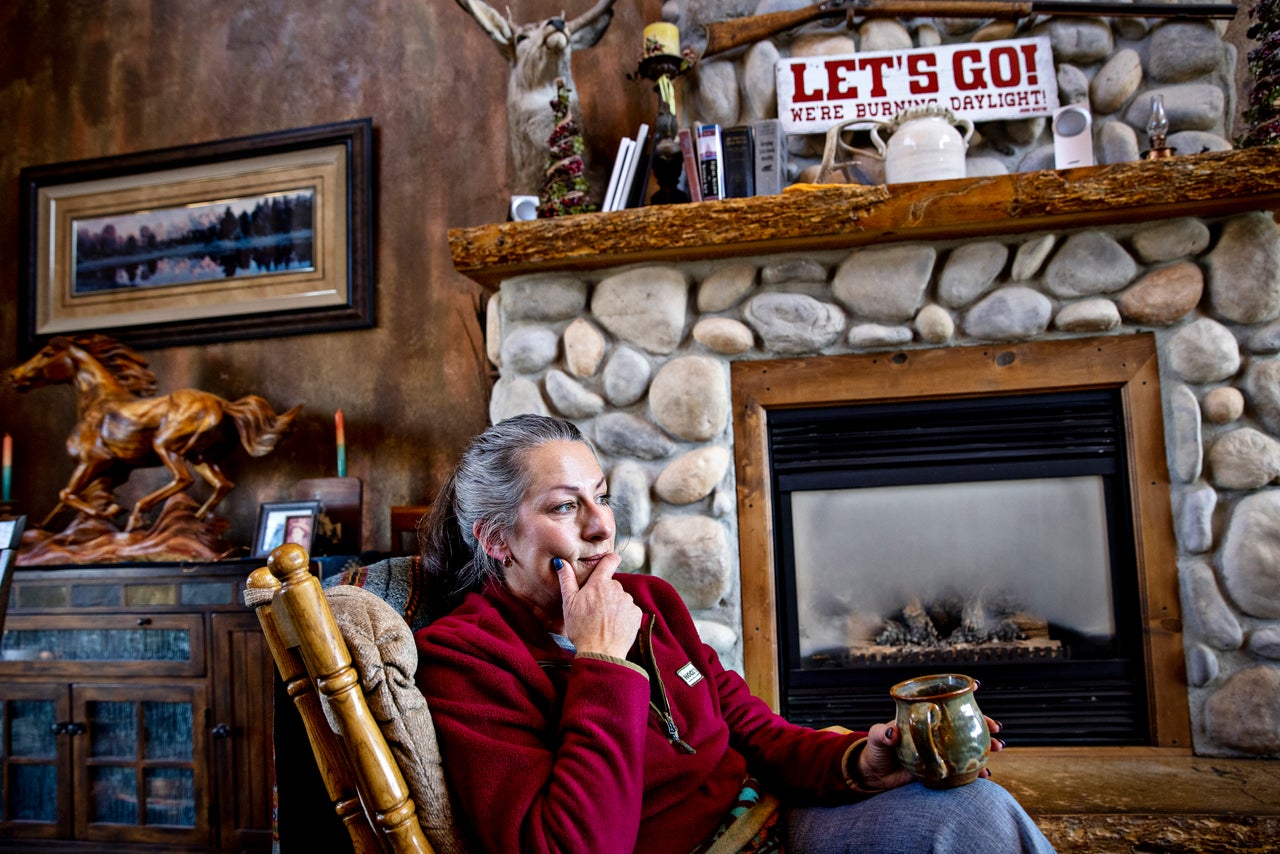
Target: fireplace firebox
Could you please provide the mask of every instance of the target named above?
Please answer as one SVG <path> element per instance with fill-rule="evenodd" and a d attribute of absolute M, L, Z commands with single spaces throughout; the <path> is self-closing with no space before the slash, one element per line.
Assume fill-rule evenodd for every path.
<path fill-rule="evenodd" d="M 749 684 L 789 718 L 810 725 L 863 725 L 893 717 L 889 686 L 920 673 L 958 671 L 980 679 L 983 710 L 1005 723 L 1011 745 L 1176 745 L 1187 743 L 1187 708 L 1158 374 L 1153 336 L 1141 335 L 733 363 L 732 376 L 744 624 L 744 666 Z"/>
<path fill-rule="evenodd" d="M 783 714 L 810 727 L 893 716 L 885 686 L 922 673 L 959 669 L 981 680 L 983 709 L 1005 723 L 1015 744 L 1144 744 L 1149 740 L 1122 403 L 1117 388 L 1054 393 L 804 408 L 777 412 L 769 421 L 769 466 L 775 526 L 776 579 Z"/>

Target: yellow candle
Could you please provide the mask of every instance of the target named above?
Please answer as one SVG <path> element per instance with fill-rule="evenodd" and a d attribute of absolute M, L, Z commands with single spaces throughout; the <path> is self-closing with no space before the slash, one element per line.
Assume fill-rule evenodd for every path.
<path fill-rule="evenodd" d="M 646 26 L 643 31 L 644 41 L 643 56 L 667 55 L 680 56 L 680 40 L 678 27 L 673 23 L 658 22 Z"/>

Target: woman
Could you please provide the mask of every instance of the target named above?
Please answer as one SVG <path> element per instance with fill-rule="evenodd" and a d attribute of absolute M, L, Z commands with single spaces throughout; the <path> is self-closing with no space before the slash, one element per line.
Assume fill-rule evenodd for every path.
<path fill-rule="evenodd" d="M 613 517 L 601 465 L 575 426 L 557 419 L 526 415 L 506 420 L 475 439 L 442 490 L 423 533 L 424 559 L 442 616 L 418 633 L 420 687 L 430 702 L 449 782 L 480 849 L 489 851 L 668 852 L 720 851 L 744 825 L 735 815 L 770 813 L 750 805 L 768 791 L 785 802 L 743 848 L 735 841 L 729 850 L 776 851 L 784 840 L 788 851 L 1052 851 L 1047 841 L 1007 792 L 984 779 L 945 793 L 914 784 L 893 753 L 899 736 L 891 724 L 877 724 L 866 734 L 815 731 L 790 724 L 749 693 L 745 682 L 700 641 L 688 611 L 670 584 L 651 576 L 620 574 Z"/>

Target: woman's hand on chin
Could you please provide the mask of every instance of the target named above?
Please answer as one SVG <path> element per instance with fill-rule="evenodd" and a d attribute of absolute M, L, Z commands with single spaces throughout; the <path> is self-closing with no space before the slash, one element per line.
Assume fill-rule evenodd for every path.
<path fill-rule="evenodd" d="M 614 576 L 621 562 L 619 555 L 610 552 L 602 558 L 586 581 L 580 587 L 572 563 L 561 558 L 552 558 L 552 566 L 560 584 L 565 633 L 579 652 L 592 652 L 624 659 L 640 628 L 642 612 Z"/>

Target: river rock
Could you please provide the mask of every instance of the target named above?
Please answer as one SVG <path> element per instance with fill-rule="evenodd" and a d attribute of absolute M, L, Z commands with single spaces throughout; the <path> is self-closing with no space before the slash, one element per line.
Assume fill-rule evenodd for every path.
<path fill-rule="evenodd" d="M 501 362 L 507 370 L 523 374 L 534 374 L 544 369 L 556 360 L 558 351 L 559 339 L 551 329 L 539 326 L 522 326 L 504 336 L 501 351 Z"/>
<path fill-rule="evenodd" d="M 604 401 L 600 396 L 588 390 L 564 372 L 559 370 L 551 370 L 545 376 L 543 381 L 547 396 L 555 410 L 566 418 L 573 419 L 583 419 L 593 417 L 604 410 Z"/>
<path fill-rule="evenodd" d="M 602 376 L 602 384 L 606 399 L 616 407 L 624 407 L 636 402 L 645 394 L 651 374 L 651 367 L 647 358 L 635 349 L 627 346 L 622 346 L 615 349 L 606 364 Z"/>
<path fill-rule="evenodd" d="M 1199 303 L 1204 290 L 1203 274 L 1199 266 L 1189 260 L 1156 269 L 1143 276 L 1122 294 L 1117 301 L 1120 314 L 1127 320 L 1133 323 L 1156 326 L 1169 326 L 1188 315 Z"/>
<path fill-rule="evenodd" d="M 675 443 L 652 424 L 639 416 L 630 413 L 610 412 L 597 417 L 594 422 L 594 440 L 597 447 L 603 452 L 616 457 L 644 460 L 657 460 L 669 457 L 676 449 Z"/>
<path fill-rule="evenodd" d="M 1116 328 L 1120 323 L 1120 314 L 1113 302 L 1105 298 L 1092 298 L 1078 301 L 1062 308 L 1054 319 L 1053 326 L 1061 331 L 1082 332 L 1103 332 Z"/>
<path fill-rule="evenodd" d="M 494 384 L 491 394 L 489 410 L 490 423 L 495 424 L 517 415 L 529 413 L 543 415 L 550 414 L 537 384 L 528 378 L 508 375 L 499 378 Z"/>
<path fill-rule="evenodd" d="M 1243 629 L 1223 597 L 1212 567 L 1203 561 L 1193 561 L 1182 567 L 1180 573 L 1184 606 L 1184 621 L 1189 635 L 1200 640 L 1217 649 L 1225 651 L 1238 649 L 1243 643 L 1244 637 Z"/>
<path fill-rule="evenodd" d="M 978 339 L 992 341 L 1007 341 L 1024 340 L 1043 333 L 1047 327 L 1052 313 L 1052 304 L 1045 296 L 1030 288 L 1019 286 L 1013 286 L 1000 289 L 983 299 L 969 311 L 964 320 L 963 327 L 967 334 Z"/>
<path fill-rule="evenodd" d="M 879 322 L 900 323 L 910 321 L 922 305 L 936 259 L 936 248 L 917 243 L 864 249 L 851 253 L 835 272 L 831 287 L 832 293 L 839 303 L 857 317 Z"/>
<path fill-rule="evenodd" d="M 725 428 L 729 412 L 729 403 L 727 366 L 719 360 L 708 356 L 693 355 L 676 358 L 661 367 L 654 378 L 649 393 L 649 406 L 656 423 L 675 436 L 688 441 L 705 441 L 718 436 Z"/>
<path fill-rule="evenodd" d="M 1280 316 L 1280 232 L 1270 214 L 1258 212 L 1234 217 L 1225 223 L 1217 244 L 1206 257 L 1210 301 L 1214 310 L 1227 319 L 1241 323 L 1258 323 L 1271 321 Z"/>
<path fill-rule="evenodd" d="M 1212 23 L 1174 21 L 1165 22 L 1153 31 L 1149 44 L 1147 71 L 1152 80 L 1165 83 L 1185 81 L 1212 73 L 1223 62 L 1224 50 L 1222 40 Z"/>
<path fill-rule="evenodd" d="M 1182 483 L 1191 483 L 1199 478 L 1203 459 L 1201 410 L 1194 393 L 1184 384 L 1174 382 L 1168 393 L 1168 452 L 1172 474 Z"/>
<path fill-rule="evenodd" d="M 691 610 L 714 608 L 729 592 L 730 573 L 734 563 L 725 529 L 718 521 L 702 515 L 667 515 L 656 521 L 649 539 L 650 567 L 652 574 L 671 583 Z"/>
<path fill-rule="evenodd" d="M 1095 75 L 1089 86 L 1090 104 L 1095 114 L 1107 114 L 1116 112 L 1137 90 L 1142 81 L 1143 72 L 1141 58 L 1137 51 L 1131 48 L 1124 48 L 1111 55 Z"/>
<path fill-rule="evenodd" d="M 1007 262 L 1009 251 L 1005 245 L 996 241 L 980 241 L 964 244 L 951 251 L 947 256 L 938 279 L 938 299 L 945 306 L 957 309 L 964 308 L 990 290 Z"/>
<path fill-rule="evenodd" d="M 519 277 L 503 281 L 500 287 L 500 293 L 505 295 L 502 301 L 502 309 L 507 320 L 516 321 L 522 320 L 544 322 L 569 319 L 580 314 L 586 304 L 587 288 L 585 282 L 569 276 L 539 274 Z"/>
<path fill-rule="evenodd" d="M 1100 231 L 1086 231 L 1073 234 L 1064 242 L 1047 266 L 1045 273 L 1045 288 L 1059 298 L 1070 298 L 1114 292 L 1128 284 L 1136 273 L 1137 268 L 1133 259 L 1111 235 Z"/>
<path fill-rule="evenodd" d="M 659 475 L 654 485 L 654 491 L 659 499 L 674 505 L 686 505 L 707 497 L 724 478 L 732 458 L 728 449 L 720 446 L 708 445 L 689 452 L 670 462 Z"/>
<path fill-rule="evenodd" d="M 1258 489 L 1271 483 L 1280 473 L 1280 442 L 1251 427 L 1242 427 L 1223 434 L 1210 447 L 1208 458 L 1212 482 L 1221 489 Z"/>
<path fill-rule="evenodd" d="M 584 318 L 578 317 L 565 330 L 563 335 L 565 362 L 570 374 L 582 378 L 594 376 L 599 368 L 605 352 L 606 342 L 602 333 L 592 324 Z"/>
<path fill-rule="evenodd" d="M 765 349 L 788 355 L 798 355 L 818 352 L 836 340 L 844 328 L 845 318 L 839 307 L 802 294 L 761 293 L 749 300 L 744 311 L 744 319 L 761 338 Z"/>
<path fill-rule="evenodd" d="M 722 355 L 737 355 L 751 349 L 754 343 L 754 338 L 751 329 L 741 322 L 728 317 L 709 317 L 696 322 L 692 334 L 694 339 L 709 349 Z"/>
<path fill-rule="evenodd" d="M 643 267 L 625 271 L 605 278 L 596 287 L 591 300 L 591 312 L 604 327 L 617 338 L 655 354 L 668 354 L 674 351 L 681 341 L 686 319 L 688 284 L 682 271 L 666 267 Z"/>
<path fill-rule="evenodd" d="M 700 313 L 713 313 L 727 310 L 738 304 L 755 286 L 757 270 L 753 264 L 742 263 L 728 265 L 717 270 L 707 276 L 698 289 L 696 303 Z"/>
<path fill-rule="evenodd" d="M 1224 587 L 1234 603 L 1247 615 L 1268 619 L 1280 619 L 1280 491 L 1262 491 L 1241 498 L 1234 509 L 1225 535 L 1221 564 Z"/>
<path fill-rule="evenodd" d="M 1238 389 L 1228 386 L 1213 388 L 1205 396 L 1203 403 L 1203 410 L 1206 418 L 1211 422 L 1217 424 L 1225 424 L 1230 423 L 1238 419 L 1243 415 L 1245 404 L 1244 396 Z"/>
<path fill-rule="evenodd" d="M 1167 343 L 1169 366 L 1185 380 L 1192 383 L 1209 383 L 1222 381 L 1234 375 L 1240 366 L 1241 360 L 1238 344 L 1229 330 L 1221 324 L 1208 318 L 1200 318 L 1178 330 Z"/>
<path fill-rule="evenodd" d="M 616 464 L 609 473 L 608 485 L 615 509 L 615 518 L 620 536 L 641 537 L 648 528 L 652 517 L 652 504 L 650 496 L 650 479 L 647 471 L 640 463 L 630 460 L 625 460 Z"/>
<path fill-rule="evenodd" d="M 1141 229 L 1133 234 L 1130 243 L 1139 260 L 1148 265 L 1183 258 L 1197 256 L 1208 247 L 1211 237 L 1208 227 L 1199 219 L 1185 217 L 1161 222 Z"/>
<path fill-rule="evenodd" d="M 1255 359 L 1250 363 L 1243 380 L 1243 389 L 1263 425 L 1273 434 L 1280 435 L 1280 360 L 1270 359 Z"/>
<path fill-rule="evenodd" d="M 1204 718 L 1208 735 L 1219 743 L 1242 752 L 1262 756 L 1280 753 L 1280 669 L 1266 665 L 1256 665 L 1232 674 L 1221 689 L 1208 698 L 1206 704 Z"/>

